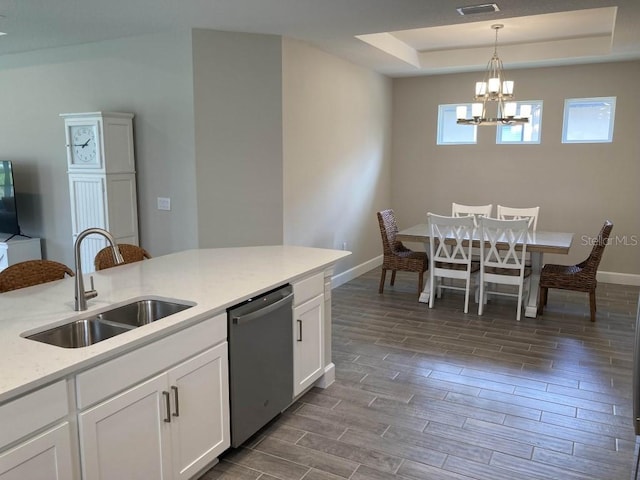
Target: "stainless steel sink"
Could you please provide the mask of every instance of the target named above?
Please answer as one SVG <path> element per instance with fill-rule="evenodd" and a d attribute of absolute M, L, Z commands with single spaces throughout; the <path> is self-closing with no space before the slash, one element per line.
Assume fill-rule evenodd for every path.
<path fill-rule="evenodd" d="M 190 305 L 155 299 L 140 300 L 70 322 L 26 337 L 33 340 L 65 348 L 79 348 L 91 345 L 184 310 L 190 308 Z"/>
<path fill-rule="evenodd" d="M 130 328 L 101 322 L 95 318 L 79 320 L 50 329 L 27 337 L 33 340 L 65 348 L 78 348 L 88 346 L 128 331 Z"/>
<path fill-rule="evenodd" d="M 119 323 L 132 327 L 138 327 L 179 312 L 192 307 L 188 305 L 160 300 L 150 299 L 152 300 L 141 300 L 97 314 L 96 318 L 103 321 Z"/>

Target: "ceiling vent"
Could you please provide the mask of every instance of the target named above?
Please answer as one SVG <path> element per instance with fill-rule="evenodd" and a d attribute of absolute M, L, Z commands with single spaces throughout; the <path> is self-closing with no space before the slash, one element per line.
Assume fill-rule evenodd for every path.
<path fill-rule="evenodd" d="M 460 7 L 455 10 L 461 15 L 470 15 L 478 14 L 493 13 L 501 11 L 500 10 L 497 4 L 493 3 L 486 3 L 488 4 L 483 4 L 466 6 Z"/>

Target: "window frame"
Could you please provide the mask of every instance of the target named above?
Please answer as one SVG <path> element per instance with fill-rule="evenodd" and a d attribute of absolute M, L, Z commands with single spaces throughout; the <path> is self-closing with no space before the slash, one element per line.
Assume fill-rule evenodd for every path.
<path fill-rule="evenodd" d="M 453 114 L 453 118 L 456 119 L 456 107 L 465 105 L 469 110 L 471 107 L 471 103 L 457 103 L 455 104 L 442 104 L 438 105 L 437 129 L 436 136 L 436 144 L 440 146 L 461 145 L 477 145 L 477 126 L 459 125 L 455 123 L 456 127 L 469 129 L 473 128 L 472 141 L 449 141 L 445 140 L 446 128 L 447 125 L 444 124 L 444 114 L 452 112 Z M 449 124 L 449 128 L 454 126 Z"/>
<path fill-rule="evenodd" d="M 590 97 L 565 99 L 564 106 L 563 120 L 562 143 L 567 144 L 594 143 L 612 143 L 615 123 L 615 115 L 617 96 L 608 96 L 606 97 Z M 608 130 L 606 138 L 570 138 L 571 134 L 571 114 L 573 105 L 586 107 L 589 104 L 594 104 L 599 103 L 605 104 L 609 103 L 608 114 L 609 119 Z M 598 119 L 593 120 L 598 122 Z"/>
<path fill-rule="evenodd" d="M 530 145 L 541 144 L 543 105 L 543 100 L 524 100 L 520 101 L 514 101 L 517 105 L 516 113 L 519 114 L 522 105 L 532 105 L 532 113 L 529 118 L 531 119 L 528 124 L 521 124 L 523 130 L 529 125 L 533 128 L 536 127 L 538 132 L 536 140 L 503 141 L 501 138 L 502 129 L 512 127 L 511 125 L 498 125 L 496 128 L 496 145 Z M 537 113 L 533 110 L 537 108 Z M 535 117 L 537 117 L 537 122 L 535 121 Z"/>

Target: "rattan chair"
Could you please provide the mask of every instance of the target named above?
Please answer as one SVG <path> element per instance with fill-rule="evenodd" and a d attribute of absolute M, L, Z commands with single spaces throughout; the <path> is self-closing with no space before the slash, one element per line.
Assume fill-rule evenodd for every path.
<path fill-rule="evenodd" d="M 63 264 L 55 261 L 47 260 L 27 260 L 29 261 L 20 262 L 10 266 L 0 272 L 0 293 L 63 279 L 65 275 L 74 276 L 73 272 L 70 268 Z"/>
<path fill-rule="evenodd" d="M 595 293 L 597 285 L 596 273 L 613 226 L 611 222 L 607 220 L 595 240 L 591 253 L 587 259 L 575 265 L 567 265 L 547 264 L 543 267 L 540 278 L 540 289 L 538 305 L 538 314 L 542 314 L 544 307 L 547 303 L 548 288 L 552 288 L 583 292 L 589 293 L 590 303 L 590 318 L 593 323 L 596 319 L 596 298 Z"/>
<path fill-rule="evenodd" d="M 143 248 L 135 245 L 127 244 L 118 244 L 118 247 L 123 258 L 125 264 L 137 262 L 146 259 L 150 259 L 151 255 Z M 99 251 L 94 260 L 95 271 L 102 270 L 119 265 L 115 263 L 113 256 L 112 247 L 108 246 Z"/>
<path fill-rule="evenodd" d="M 379 288 L 379 293 L 383 293 L 387 269 L 392 272 L 390 285 L 394 286 L 396 271 L 405 271 L 418 273 L 419 278 L 418 289 L 419 294 L 423 289 L 423 274 L 428 268 L 428 258 L 426 252 L 415 252 L 405 247 L 401 242 L 396 240 L 396 236 L 398 229 L 394 213 L 390 208 L 377 213 L 378 220 L 383 246 L 383 261 L 381 277 Z"/>

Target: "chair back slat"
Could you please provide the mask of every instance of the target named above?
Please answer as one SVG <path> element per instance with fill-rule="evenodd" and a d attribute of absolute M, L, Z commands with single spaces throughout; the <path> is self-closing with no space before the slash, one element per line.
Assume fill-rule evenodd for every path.
<path fill-rule="evenodd" d="M 525 220 L 499 220 L 487 218 L 481 218 L 481 238 L 486 242 L 482 252 L 482 264 L 487 267 L 520 270 L 524 270 L 527 243 L 528 227 L 528 222 Z"/>
<path fill-rule="evenodd" d="M 431 250 L 430 251 L 432 261 L 451 263 L 466 264 L 470 262 L 471 254 L 471 241 L 475 228 L 474 218 L 469 216 L 463 217 L 446 217 L 428 213 L 428 226 Z"/>
<path fill-rule="evenodd" d="M 452 205 L 452 217 L 464 217 L 469 216 L 473 217 L 476 228 L 479 224 L 479 218 L 483 216 L 491 217 L 493 204 L 483 205 L 467 205 L 459 204 L 454 202 Z"/>
<path fill-rule="evenodd" d="M 536 231 L 539 212 L 539 207 L 521 208 L 517 208 L 498 205 L 497 208 L 497 218 L 501 220 L 527 220 L 529 229 L 534 232 Z"/>

